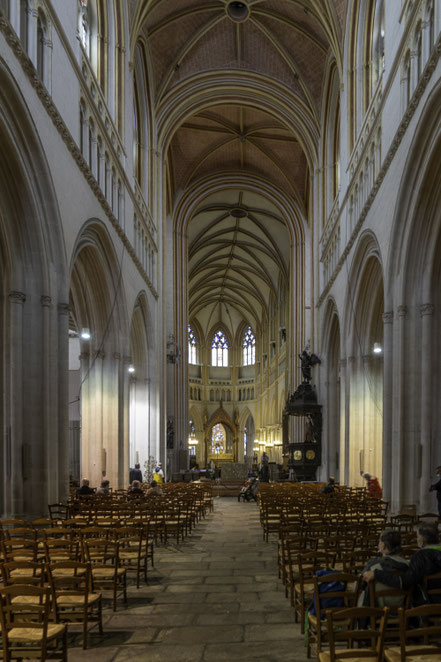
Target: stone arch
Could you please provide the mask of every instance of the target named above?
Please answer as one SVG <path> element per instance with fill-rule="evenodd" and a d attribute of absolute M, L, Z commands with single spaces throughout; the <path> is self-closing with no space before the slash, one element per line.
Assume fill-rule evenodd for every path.
<path fill-rule="evenodd" d="M 237 461 L 238 457 L 238 429 L 234 422 L 226 411 L 220 406 L 212 415 L 205 427 L 205 450 L 207 462 L 214 457 L 209 453 L 209 444 L 211 432 L 213 427 L 218 424 L 222 424 L 226 429 L 227 427 L 230 435 L 231 433 L 232 445 L 233 449 L 232 456 L 227 458 L 227 461 Z M 219 462 L 226 461 L 221 458 L 217 461 Z"/>
<path fill-rule="evenodd" d="M 392 444 L 386 449 L 390 467 L 388 479 L 391 485 L 390 497 L 395 508 L 400 506 L 404 498 L 403 483 L 412 471 L 412 486 L 406 492 L 406 499 L 418 504 L 421 511 L 434 509 L 426 488 L 430 480 L 432 469 L 438 462 L 436 445 L 433 440 L 438 438 L 441 431 L 437 413 L 441 383 L 439 375 L 439 360 L 441 345 L 438 331 L 441 320 L 441 275 L 440 271 L 441 251 L 440 191 L 441 175 L 440 159 L 441 149 L 441 84 L 439 81 L 427 98 L 408 152 L 394 213 L 388 261 L 386 300 L 387 322 L 385 329 L 387 333 L 390 359 L 384 374 L 392 373 L 385 386 L 385 401 L 394 402 L 393 410 L 385 418 L 384 429 L 385 438 L 393 438 L 395 443 L 392 463 Z M 410 457 L 413 461 L 406 463 L 404 457 Z"/>
<path fill-rule="evenodd" d="M 382 472 L 383 436 L 383 353 L 373 354 L 375 341 L 383 347 L 384 282 L 381 255 L 375 236 L 369 232 L 362 234 L 354 255 L 353 262 L 348 281 L 347 307 L 345 318 L 346 358 L 346 383 L 347 387 L 345 395 L 347 425 L 345 429 L 345 482 L 352 483 L 361 481 L 359 475 L 361 470 L 380 476 Z"/>
<path fill-rule="evenodd" d="M 156 346 L 146 292 L 141 292 L 136 300 L 132 315 L 130 337 L 130 359 L 134 369 L 129 378 L 130 382 L 129 387 L 130 416 L 129 465 L 133 466 L 136 461 L 143 465 L 151 457 L 165 459 L 158 445 L 158 435 L 156 434 L 157 416 L 154 395 L 156 391 L 157 383 Z"/>
<path fill-rule="evenodd" d="M 0 358 L 1 390 L 4 395 L 0 404 L 0 423 L 4 444 L 2 453 L 3 487 L 0 497 L 0 508 L 4 514 L 33 516 L 45 512 L 48 502 L 67 498 L 67 414 L 65 404 L 67 393 L 67 378 L 68 324 L 66 255 L 57 200 L 47 160 L 37 131 L 22 95 L 4 61 L 0 58 L 0 262 L 2 303 L 0 307 Z"/>
<path fill-rule="evenodd" d="M 335 300 L 330 296 L 325 307 L 325 312 L 322 327 L 322 344 L 323 352 L 326 357 L 325 372 L 325 390 L 326 406 L 324 410 L 323 441 L 323 469 L 327 474 L 335 477 L 340 481 L 340 474 L 341 464 L 344 465 L 345 455 L 344 443 L 341 443 L 342 418 L 341 411 L 341 349 L 342 339 L 340 329 L 340 318 Z"/>
<path fill-rule="evenodd" d="M 97 485 L 105 474 L 113 486 L 126 485 L 129 458 L 128 449 L 128 395 L 130 352 L 130 329 L 127 316 L 127 306 L 122 275 L 122 267 L 125 249 L 118 258 L 108 231 L 98 219 L 92 219 L 84 224 L 73 251 L 71 265 L 71 290 L 70 299 L 72 327 L 78 332 L 84 327 L 90 328 L 91 340 L 81 342 L 81 381 L 79 389 L 81 401 L 81 465 L 82 475 L 87 477 Z"/>

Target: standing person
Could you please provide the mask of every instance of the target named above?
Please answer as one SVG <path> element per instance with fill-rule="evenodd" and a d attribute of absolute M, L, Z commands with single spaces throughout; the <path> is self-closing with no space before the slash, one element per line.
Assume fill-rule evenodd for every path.
<path fill-rule="evenodd" d="M 153 479 L 157 482 L 155 483 L 160 484 L 164 482 L 164 472 L 162 468 L 162 463 L 158 462 L 154 470 Z"/>
<path fill-rule="evenodd" d="M 441 466 L 439 466 L 436 470 L 437 482 L 431 485 L 429 491 L 436 491 L 437 493 L 437 497 L 438 509 L 440 520 L 441 518 Z"/>
<path fill-rule="evenodd" d="M 361 475 L 367 482 L 367 492 L 369 497 L 373 498 L 382 499 L 382 489 L 380 485 L 377 477 L 370 474 L 362 471 Z"/>
<path fill-rule="evenodd" d="M 133 481 L 137 480 L 138 481 L 142 483 L 143 481 L 142 471 L 141 471 L 139 463 L 136 463 L 134 468 L 130 468 L 129 477 L 129 484 L 132 485 Z"/>

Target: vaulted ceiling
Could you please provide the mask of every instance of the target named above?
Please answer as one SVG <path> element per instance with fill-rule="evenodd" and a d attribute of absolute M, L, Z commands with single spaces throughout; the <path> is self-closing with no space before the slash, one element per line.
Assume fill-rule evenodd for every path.
<path fill-rule="evenodd" d="M 209 102 L 182 118 L 169 142 L 167 155 L 168 195 L 169 213 L 173 214 L 176 203 L 202 180 L 222 178 L 232 184 L 240 176 L 242 186 L 208 198 L 199 206 L 189 225 L 189 316 L 205 317 L 204 327 L 213 321 L 214 311 L 225 317 L 227 300 L 231 317 L 232 306 L 245 321 L 254 322 L 267 312 L 271 291 L 277 295 L 278 284 L 286 279 L 290 269 L 289 234 L 283 224 L 294 220 L 284 218 L 271 196 L 251 194 L 245 182 L 247 176 L 277 191 L 295 206 L 303 223 L 308 224 L 308 197 L 310 193 L 311 173 L 318 150 L 326 72 L 330 59 L 334 59 L 340 71 L 347 0 L 147 0 L 129 0 L 132 38 L 143 40 L 148 54 L 149 83 L 154 107 L 159 114 L 197 93 L 201 81 L 211 80 L 213 90 Z M 291 113 L 291 122 L 264 107 L 250 91 L 247 104 L 240 97 L 237 81 L 247 81 L 247 75 L 253 89 L 269 84 L 279 91 Z M 312 138 L 308 145 L 298 126 L 308 126 Z"/>

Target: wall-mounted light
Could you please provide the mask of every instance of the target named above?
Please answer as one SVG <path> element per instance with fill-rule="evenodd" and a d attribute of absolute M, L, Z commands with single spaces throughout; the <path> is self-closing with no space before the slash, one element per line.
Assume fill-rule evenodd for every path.
<path fill-rule="evenodd" d="M 377 354 L 378 354 L 382 352 L 382 348 L 380 344 L 381 343 L 376 342 L 374 343 L 373 352 Z"/>
<path fill-rule="evenodd" d="M 133 373 L 135 372 L 135 368 L 132 363 L 128 367 L 128 371 L 129 373 Z"/>
<path fill-rule="evenodd" d="M 90 340 L 91 338 L 91 334 L 89 328 L 85 327 L 86 328 L 82 328 L 81 333 L 80 335 L 83 340 Z"/>

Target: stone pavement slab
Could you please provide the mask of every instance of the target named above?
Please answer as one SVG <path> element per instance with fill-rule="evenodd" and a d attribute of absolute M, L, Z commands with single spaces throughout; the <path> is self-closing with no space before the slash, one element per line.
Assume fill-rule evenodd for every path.
<path fill-rule="evenodd" d="M 129 586 L 127 607 L 118 600 L 118 609 L 113 613 L 106 593 L 104 617 L 104 635 L 100 636 L 96 629 L 91 630 L 89 650 L 82 651 L 79 627 L 69 628 L 69 662 L 124 662 L 136 659 L 151 662 L 230 662 L 239 661 L 280 662 L 307 662 L 304 640 L 277 576 L 277 546 L 274 538 L 268 543 L 263 542 L 258 509 L 255 504 L 240 504 L 232 499 L 215 499 L 215 511 L 198 524 L 193 534 L 178 546 L 174 543 L 156 549 L 155 568 L 149 570 L 149 583 L 138 590 L 131 582 Z"/>

